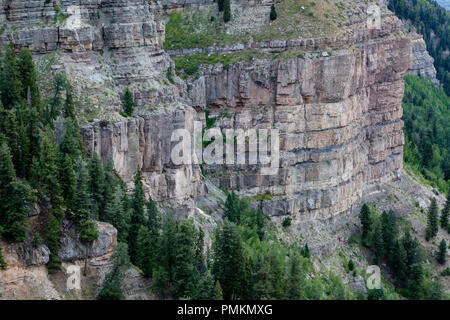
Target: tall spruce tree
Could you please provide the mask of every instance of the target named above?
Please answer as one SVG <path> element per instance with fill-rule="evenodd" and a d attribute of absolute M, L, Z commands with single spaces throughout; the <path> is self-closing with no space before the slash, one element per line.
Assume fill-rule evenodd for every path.
<path fill-rule="evenodd" d="M 305 292 L 306 282 L 306 275 L 302 267 L 302 263 L 301 258 L 295 251 L 289 260 L 288 271 L 286 280 L 287 290 L 287 299 L 292 300 L 302 300 L 306 298 Z"/>
<path fill-rule="evenodd" d="M 142 175 L 140 168 L 138 168 L 135 175 L 134 182 L 134 188 L 131 201 L 131 223 L 129 233 L 129 242 L 128 240 L 131 263 L 136 264 L 137 252 L 137 240 L 139 229 L 142 226 L 146 224 L 144 207 L 145 205 L 145 200 L 143 188 Z"/>
<path fill-rule="evenodd" d="M 138 232 L 136 247 L 136 264 L 143 272 L 145 277 L 152 277 L 153 267 L 152 260 L 153 258 L 150 250 L 152 245 L 151 241 L 151 237 L 149 232 L 146 226 L 141 225 Z"/>
<path fill-rule="evenodd" d="M 196 268 L 195 253 L 196 231 L 192 220 L 184 219 L 177 224 L 177 232 L 175 238 L 175 257 L 173 269 L 173 276 L 174 284 L 172 290 L 171 289 L 173 295 L 178 298 L 185 297 L 195 297 L 197 281 L 199 280 L 199 276 L 197 268 Z"/>
<path fill-rule="evenodd" d="M 444 207 L 442 210 L 440 219 L 441 227 L 446 230 L 450 230 L 449 227 L 450 206 L 450 192 L 449 190 L 449 195 L 447 195 L 447 199 Z"/>
<path fill-rule="evenodd" d="M 223 0 L 223 9 L 224 13 L 223 14 L 223 18 L 225 23 L 230 21 L 231 19 L 231 9 L 230 0 Z"/>
<path fill-rule="evenodd" d="M 64 203 L 66 207 L 69 211 L 73 212 L 75 205 L 74 200 L 75 202 L 75 196 L 77 188 L 77 178 L 74 170 L 73 161 L 69 155 L 65 153 L 64 161 L 60 169 L 60 181 L 62 190 L 62 194 L 64 199 Z"/>
<path fill-rule="evenodd" d="M 215 278 L 221 282 L 224 299 L 245 299 L 248 289 L 247 285 L 249 275 L 246 263 L 248 262 L 239 233 L 235 224 L 226 220 L 216 231 L 216 232 L 213 244 L 213 261 L 212 272 Z"/>
<path fill-rule="evenodd" d="M 376 264 L 380 264 L 384 256 L 385 252 L 385 247 L 383 239 L 383 231 L 381 225 L 381 223 L 377 223 L 375 226 L 373 237 L 373 247 L 375 255 L 376 260 Z"/>
<path fill-rule="evenodd" d="M 102 164 L 100 159 L 97 153 L 94 151 L 89 163 L 88 167 L 90 179 L 89 184 L 89 190 L 91 197 L 91 210 L 92 214 L 91 218 L 98 220 L 99 216 L 103 216 L 103 212 L 100 212 L 103 207 L 103 200 L 105 177 Z"/>
<path fill-rule="evenodd" d="M 0 84 L 0 97 L 4 107 L 7 109 L 12 109 L 15 105 L 20 104 L 24 101 L 21 95 L 22 90 L 22 86 L 18 64 L 14 50 L 13 46 L 7 46 L 2 60 L 1 61 Z"/>
<path fill-rule="evenodd" d="M 442 239 L 439 245 L 439 248 L 437 256 L 437 261 L 441 264 L 445 264 L 447 260 L 447 244 L 445 240 L 443 239 Z"/>
<path fill-rule="evenodd" d="M 435 198 L 432 198 L 428 213 L 427 225 L 426 230 L 426 240 L 428 241 L 436 236 L 438 231 L 439 226 L 438 219 L 438 211 L 437 202 Z"/>
<path fill-rule="evenodd" d="M 362 239 L 365 244 L 367 245 L 368 241 L 368 237 L 372 228 L 372 220 L 370 210 L 367 204 L 365 203 L 364 203 L 360 211 L 359 217 L 361 222 L 362 235 Z"/>
<path fill-rule="evenodd" d="M 22 48 L 19 53 L 17 62 L 19 74 L 21 79 L 21 95 L 23 100 L 29 101 L 30 105 L 28 106 L 36 110 L 38 116 L 42 115 L 43 109 L 39 90 L 38 86 L 37 75 L 37 71 L 32 59 L 31 51 L 27 48 Z"/>

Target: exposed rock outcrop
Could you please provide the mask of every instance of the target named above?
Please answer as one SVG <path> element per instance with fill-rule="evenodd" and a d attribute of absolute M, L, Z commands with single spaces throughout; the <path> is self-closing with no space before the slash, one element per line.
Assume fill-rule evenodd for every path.
<path fill-rule="evenodd" d="M 411 74 L 415 75 L 429 78 L 434 84 L 439 85 L 439 81 L 436 77 L 436 70 L 434 66 L 434 59 L 430 55 L 427 50 L 425 42 L 421 36 L 417 34 L 413 34 L 413 58 L 412 65 L 410 71 Z"/>

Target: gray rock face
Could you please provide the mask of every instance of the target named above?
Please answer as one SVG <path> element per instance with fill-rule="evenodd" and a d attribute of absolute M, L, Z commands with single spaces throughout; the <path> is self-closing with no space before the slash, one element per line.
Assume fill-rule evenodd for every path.
<path fill-rule="evenodd" d="M 439 85 L 439 81 L 436 77 L 436 70 L 434 66 L 434 59 L 430 55 L 427 50 L 425 41 L 423 40 L 422 36 L 416 34 L 413 38 L 413 60 L 412 65 L 410 71 L 411 74 L 429 78 L 434 84 Z"/>
<path fill-rule="evenodd" d="M 65 221 L 63 235 L 59 252 L 59 256 L 62 261 L 70 261 L 84 259 L 86 255 L 86 244 L 82 242 L 78 239 L 79 233 L 78 227 Z M 103 256 L 111 252 L 117 242 L 117 230 L 109 224 L 102 222 L 96 222 L 95 227 L 99 234 L 98 240 L 93 241 L 89 248 L 89 258 L 94 258 Z"/>

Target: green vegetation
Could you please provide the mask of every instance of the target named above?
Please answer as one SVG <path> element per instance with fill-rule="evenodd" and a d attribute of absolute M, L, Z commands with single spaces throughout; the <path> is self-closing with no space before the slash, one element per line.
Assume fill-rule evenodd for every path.
<path fill-rule="evenodd" d="M 277 16 L 277 14 L 276 9 L 274 4 L 272 4 L 271 7 L 270 13 L 270 17 L 269 17 L 271 21 L 276 20 Z"/>
<path fill-rule="evenodd" d="M 385 212 L 380 216 L 375 209 L 370 209 L 366 203 L 361 209 L 360 217 L 362 226 L 361 233 L 365 232 L 366 235 L 362 244 L 371 249 L 375 257 L 375 263 L 379 264 L 386 263 L 394 279 L 394 283 L 397 291 L 403 296 L 414 299 L 427 299 L 438 300 L 442 298 L 443 294 L 443 289 L 439 277 L 433 278 L 430 270 L 425 268 L 426 256 L 423 248 L 417 239 L 412 237 L 410 227 L 405 227 L 400 230 L 400 219 L 396 217 L 393 211 Z M 369 292 L 369 298 L 373 300 L 375 292 Z"/>
<path fill-rule="evenodd" d="M 437 235 L 439 229 L 438 216 L 438 210 L 437 203 L 435 198 L 434 197 L 431 201 L 430 207 L 429 207 L 426 231 L 426 240 L 428 241 L 433 238 Z"/>
<path fill-rule="evenodd" d="M 413 25 L 420 34 L 424 37 L 428 51 L 434 59 L 434 64 L 437 71 L 437 76 L 443 86 L 446 93 L 450 96 L 450 55 L 447 53 L 450 48 L 450 13 L 439 5 L 435 0 L 390 0 L 388 7 L 393 11 L 401 18 L 410 20 Z"/>
<path fill-rule="evenodd" d="M 132 115 L 134 110 L 134 103 L 133 96 L 129 88 L 127 87 L 122 97 L 122 110 L 121 114 L 126 117 Z"/>
<path fill-rule="evenodd" d="M 446 258 L 447 252 L 447 244 L 445 240 L 443 239 L 442 239 L 439 245 L 439 248 L 437 256 L 437 261 L 441 264 L 445 264 L 447 260 L 447 256 Z"/>
<path fill-rule="evenodd" d="M 406 167 L 409 168 L 417 175 L 428 181 L 432 185 L 444 193 L 448 193 L 450 174 L 450 125 L 450 99 L 443 90 L 434 85 L 429 79 L 409 75 L 405 77 L 405 93 L 403 103 L 404 112 L 403 119 L 405 123 L 404 131 L 405 135 L 404 158 Z"/>

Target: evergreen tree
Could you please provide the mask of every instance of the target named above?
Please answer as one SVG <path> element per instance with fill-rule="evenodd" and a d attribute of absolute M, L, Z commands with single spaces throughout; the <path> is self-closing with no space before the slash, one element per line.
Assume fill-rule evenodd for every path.
<path fill-rule="evenodd" d="M 223 0 L 223 12 L 224 10 L 223 18 L 225 23 L 230 21 L 231 19 L 231 11 L 230 0 Z"/>
<path fill-rule="evenodd" d="M 18 62 L 17 60 L 19 74 L 21 79 L 22 88 L 21 95 L 23 100 L 30 100 L 30 107 L 37 112 L 36 116 L 42 115 L 42 104 L 39 90 L 38 86 L 37 75 L 37 71 L 33 62 L 32 57 L 31 51 L 27 48 L 22 48 L 18 56 Z"/>
<path fill-rule="evenodd" d="M 301 253 L 301 255 L 306 258 L 309 259 L 311 255 L 310 250 L 307 243 L 304 244 L 306 245 L 302 248 Z"/>
<path fill-rule="evenodd" d="M 257 233 L 260 240 L 261 241 L 263 240 L 265 231 L 264 232 L 265 224 L 265 217 L 261 207 L 258 207 L 257 211 L 256 212 L 256 219 Z"/>
<path fill-rule="evenodd" d="M 437 203 L 435 198 L 432 198 L 428 213 L 427 225 L 426 230 L 426 240 L 428 241 L 436 236 L 438 231 L 438 210 Z"/>
<path fill-rule="evenodd" d="M 53 213 L 51 213 L 48 218 L 46 230 L 46 242 L 48 249 L 49 247 L 50 253 L 49 262 L 47 263 L 48 273 L 54 273 L 58 271 L 61 265 L 60 260 L 58 256 L 59 245 L 59 241 L 61 234 L 61 222 L 57 219 Z"/>
<path fill-rule="evenodd" d="M 153 258 L 150 250 L 152 245 L 151 240 L 150 234 L 147 228 L 143 225 L 141 225 L 138 232 L 136 248 L 136 264 L 143 272 L 145 277 L 151 277 L 153 269 Z"/>
<path fill-rule="evenodd" d="M 72 160 L 67 153 L 64 158 L 63 164 L 60 170 L 60 181 L 65 205 L 68 210 L 73 211 L 75 207 L 75 196 L 77 188 L 77 178 L 74 169 Z"/>
<path fill-rule="evenodd" d="M 214 291 L 213 293 L 212 300 L 223 300 L 223 295 L 221 286 L 219 281 L 216 281 L 214 287 Z"/>
<path fill-rule="evenodd" d="M 196 232 L 192 220 L 184 219 L 178 223 L 177 228 L 175 247 L 175 257 L 173 271 L 173 276 L 174 284 L 172 290 L 171 289 L 173 295 L 178 298 L 183 297 L 192 297 L 196 291 L 196 280 L 198 280 L 198 270 L 196 269 L 195 252 Z"/>
<path fill-rule="evenodd" d="M 132 197 L 131 210 L 131 223 L 129 233 L 129 238 L 130 258 L 132 263 L 136 265 L 136 259 L 137 255 L 136 248 L 138 234 L 140 226 L 146 225 L 144 208 L 145 202 L 143 187 L 142 178 L 142 173 L 139 167 L 135 174 L 134 185 L 134 189 Z"/>
<path fill-rule="evenodd" d="M 103 212 L 100 212 L 102 208 L 104 190 L 105 176 L 100 158 L 96 152 L 94 152 L 89 162 L 88 169 L 90 178 L 89 185 L 90 183 L 89 190 L 91 197 L 91 206 L 92 218 L 98 220 L 99 216 L 103 216 Z"/>
<path fill-rule="evenodd" d="M 447 252 L 447 245 L 445 240 L 443 239 L 442 239 L 439 245 L 439 250 L 437 256 L 437 261 L 441 264 L 445 264 L 447 260 L 447 256 L 446 258 Z"/>
<path fill-rule="evenodd" d="M 277 16 L 277 12 L 276 11 L 275 6 L 273 3 L 271 6 L 270 15 L 270 19 L 271 21 L 276 20 Z"/>
<path fill-rule="evenodd" d="M 218 11 L 221 12 L 224 10 L 224 0 L 218 0 Z"/>
<path fill-rule="evenodd" d="M 76 121 L 75 110 L 73 95 L 73 90 L 72 86 L 68 83 L 67 82 L 66 89 L 66 98 L 64 104 L 64 117 L 72 119 Z"/>
<path fill-rule="evenodd" d="M 74 200 L 74 207 L 73 212 L 75 221 L 79 226 L 83 226 L 90 218 L 91 212 L 90 210 L 91 206 L 91 201 L 89 193 L 89 174 L 87 169 L 84 163 L 80 163 L 78 168 L 79 173 L 77 179 L 77 186 L 75 195 Z"/>
<path fill-rule="evenodd" d="M 424 272 L 423 267 L 421 263 L 416 263 L 412 265 L 410 269 L 408 283 L 408 287 L 409 293 L 413 299 L 419 299 L 423 298 L 424 290 Z"/>
<path fill-rule="evenodd" d="M 396 279 L 396 280 L 400 286 L 403 285 L 406 279 L 407 274 L 408 270 L 408 264 L 407 253 L 402 243 L 398 241 L 396 241 L 393 248 L 392 267 L 392 269 L 395 275 Z"/>
<path fill-rule="evenodd" d="M 3 257 L 2 252 L 2 247 L 0 247 L 0 269 L 2 270 L 6 270 L 7 266 L 8 266 L 6 262 Z"/>
<path fill-rule="evenodd" d="M 51 97 L 49 100 L 44 112 L 46 124 L 53 127 L 53 121 L 60 115 L 63 108 L 63 101 L 62 94 L 67 85 L 67 80 L 65 75 L 57 73 L 54 78 L 52 88 L 50 93 Z"/>
<path fill-rule="evenodd" d="M 114 168 L 112 160 L 107 162 L 107 163 L 104 169 L 104 181 L 102 202 L 100 206 L 99 215 L 99 220 L 107 222 L 112 223 L 114 214 L 111 210 L 115 210 L 114 205 L 115 195 L 119 182 L 117 177 L 114 172 Z M 109 204 L 111 204 L 111 207 L 107 209 L 111 211 L 106 212 L 106 211 Z"/>
<path fill-rule="evenodd" d="M 227 195 L 227 200 L 226 198 L 224 213 L 225 217 L 229 219 L 231 221 L 236 223 L 239 222 L 240 218 L 240 214 L 241 212 L 239 204 L 239 199 L 237 195 L 233 191 Z"/>
<path fill-rule="evenodd" d="M 16 180 L 10 184 L 10 195 L 8 198 L 8 202 L 6 214 L 3 227 L 3 235 L 11 239 L 16 242 L 20 242 L 25 240 L 26 231 L 25 228 L 27 213 L 32 207 L 35 199 L 33 191 L 27 182 L 22 180 Z"/>
<path fill-rule="evenodd" d="M 122 98 L 122 104 L 123 112 L 125 116 L 131 116 L 133 113 L 134 109 L 134 105 L 133 96 L 131 92 L 128 87 L 127 87 Z"/>
<path fill-rule="evenodd" d="M 376 264 L 378 264 L 379 265 L 382 260 L 384 256 L 384 250 L 383 235 L 380 223 L 377 223 L 375 227 L 373 238 L 373 243 L 374 251 L 376 259 Z"/>
<path fill-rule="evenodd" d="M 397 219 L 394 212 L 391 210 L 387 213 L 385 210 L 382 214 L 381 219 L 382 238 L 385 254 L 386 252 L 389 258 L 390 255 L 396 240 L 398 236 L 398 232 Z"/>
<path fill-rule="evenodd" d="M 121 300 L 123 296 L 121 288 L 121 284 L 124 277 L 126 270 L 130 267 L 127 244 L 123 243 L 119 243 L 114 249 L 114 252 L 112 256 L 113 266 L 112 270 L 106 275 L 105 280 L 103 286 L 101 290 L 97 296 L 97 300 Z"/>
<path fill-rule="evenodd" d="M 364 203 L 360 211 L 360 213 L 359 217 L 361 222 L 362 230 L 362 239 L 367 245 L 368 240 L 368 236 L 371 230 L 372 226 L 372 222 L 370 210 L 367 204 L 365 203 Z"/>
<path fill-rule="evenodd" d="M 65 118 L 63 124 L 64 124 L 64 128 L 60 145 L 59 144 L 59 148 L 63 160 L 65 155 L 69 155 L 73 162 L 73 165 L 83 154 L 83 143 L 78 124 L 75 119 Z"/>
<path fill-rule="evenodd" d="M 289 261 L 288 272 L 286 281 L 287 285 L 287 298 L 290 300 L 302 300 L 306 298 L 305 294 L 306 280 L 306 275 L 302 267 L 302 262 L 300 257 L 295 251 L 293 255 Z"/>
<path fill-rule="evenodd" d="M 9 148 L 5 141 L 1 141 L 2 136 L 0 136 L 0 199 L 0 227 L 4 225 L 7 217 L 8 207 L 8 199 L 11 193 L 11 185 L 15 180 L 16 178 L 14 169 Z"/>
<path fill-rule="evenodd" d="M 20 79 L 20 75 L 17 61 L 13 46 L 7 46 L 6 51 L 3 58 L 1 62 L 0 83 L 0 97 L 4 107 L 7 109 L 12 109 L 15 105 L 23 103 L 23 100 L 21 95 L 22 89 L 22 84 Z"/>
<path fill-rule="evenodd" d="M 177 226 L 172 213 L 170 212 L 164 216 L 162 227 L 162 233 L 159 240 L 158 247 L 158 264 L 160 267 L 156 271 L 160 279 L 160 284 L 165 283 L 166 285 L 173 280 L 174 276 L 174 271 L 173 273 L 177 251 L 173 244 L 177 242 L 176 241 Z M 160 293 L 165 292 L 165 288 L 163 291 L 161 287 Z M 167 278 L 163 281 L 162 277 L 164 276 Z"/>
<path fill-rule="evenodd" d="M 215 238 L 213 244 L 213 257 L 214 255 L 212 270 L 214 277 L 222 284 L 223 295 L 224 299 L 244 299 L 248 289 L 247 284 L 248 283 L 249 271 L 247 267 L 248 259 L 243 248 L 242 241 L 235 224 L 226 220 L 223 225 L 216 230 Z"/>
<path fill-rule="evenodd" d="M 444 207 L 442 210 L 440 219 L 441 227 L 446 230 L 449 229 L 449 224 L 450 206 L 450 191 L 448 196 L 447 194 L 447 199 Z"/>

